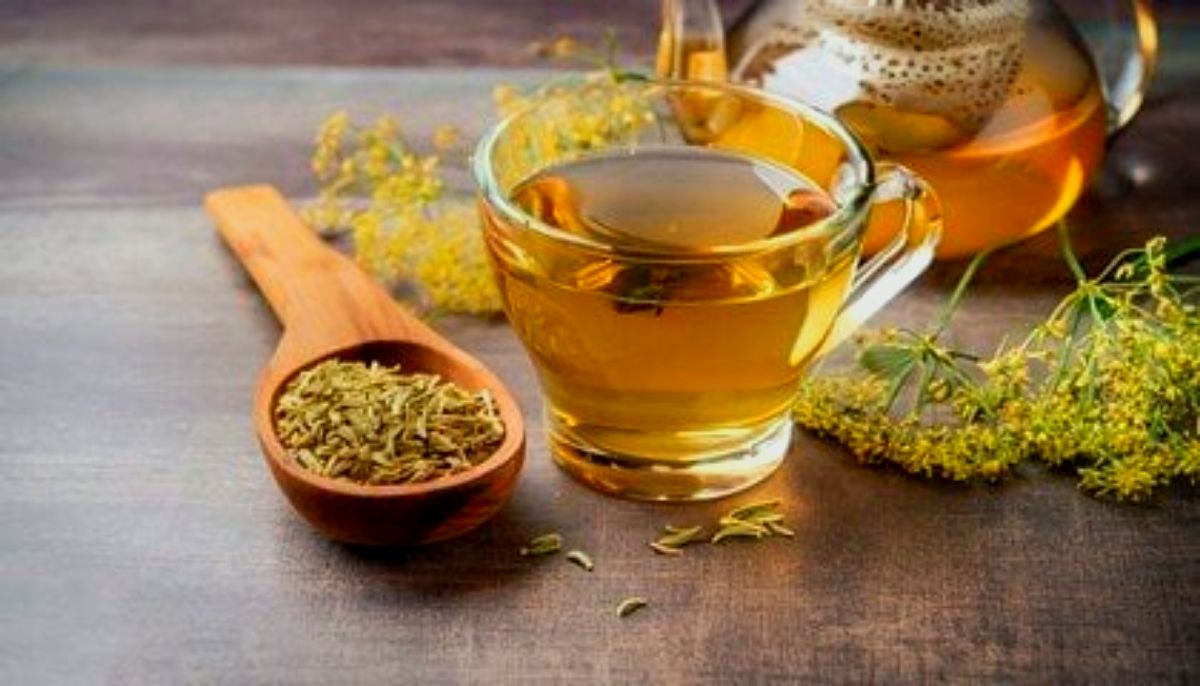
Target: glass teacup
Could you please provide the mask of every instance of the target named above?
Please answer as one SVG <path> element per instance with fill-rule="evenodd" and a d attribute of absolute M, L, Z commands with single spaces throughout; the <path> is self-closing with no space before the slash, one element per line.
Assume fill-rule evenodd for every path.
<path fill-rule="evenodd" d="M 902 167 L 874 164 L 859 142 L 835 119 L 800 103 L 742 86 L 695 82 L 633 81 L 595 84 L 551 94 L 501 122 L 481 140 L 473 162 L 490 258 L 509 319 L 534 363 L 544 396 L 548 438 L 554 458 L 569 473 L 601 491 L 640 499 L 689 500 L 719 497 L 745 488 L 768 476 L 787 454 L 791 436 L 790 405 L 807 366 L 898 293 L 929 264 L 940 232 L 940 210 L 929 187 Z M 894 225 L 892 243 L 860 265 L 864 231 L 870 222 Z"/>

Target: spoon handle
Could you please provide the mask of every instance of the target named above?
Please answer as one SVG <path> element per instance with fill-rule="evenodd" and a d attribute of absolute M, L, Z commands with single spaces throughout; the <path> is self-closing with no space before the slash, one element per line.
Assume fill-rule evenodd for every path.
<path fill-rule="evenodd" d="M 424 324 L 398 306 L 384 290 L 352 261 L 323 242 L 302 222 L 279 192 L 273 186 L 257 185 L 216 190 L 206 197 L 205 205 L 225 241 L 246 268 L 293 340 L 303 351 L 314 351 L 331 346 L 384 338 L 397 338 L 424 342 L 434 335 Z"/>

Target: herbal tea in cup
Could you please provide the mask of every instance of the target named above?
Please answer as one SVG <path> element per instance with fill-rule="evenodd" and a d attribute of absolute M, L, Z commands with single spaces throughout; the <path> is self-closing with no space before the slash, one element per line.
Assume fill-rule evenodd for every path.
<path fill-rule="evenodd" d="M 607 493 L 654 500 L 690 500 L 717 497 L 743 489 L 769 475 L 787 454 L 791 435 L 789 409 L 802 375 L 813 358 L 893 297 L 929 263 L 939 232 L 938 204 L 926 185 L 900 167 L 877 167 L 838 122 L 803 105 L 743 87 L 697 82 L 638 82 L 585 85 L 549 96 L 498 125 L 481 141 L 473 164 L 481 192 L 486 242 L 508 317 L 533 361 L 543 390 L 550 445 L 556 461 L 572 475 Z M 867 223 L 900 215 L 895 242 L 864 265 L 857 264 Z"/>

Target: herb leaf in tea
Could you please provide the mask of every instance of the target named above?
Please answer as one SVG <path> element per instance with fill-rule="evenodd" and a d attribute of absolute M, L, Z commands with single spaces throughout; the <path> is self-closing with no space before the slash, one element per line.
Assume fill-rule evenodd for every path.
<path fill-rule="evenodd" d="M 287 384 L 274 409 L 275 428 L 281 441 L 302 467 L 322 476 L 371 485 L 418 483 L 462 472 L 486 460 L 500 444 L 506 432 L 489 390 L 468 391 L 434 374 L 402 374 L 399 366 L 330 359 L 300 372 Z"/>

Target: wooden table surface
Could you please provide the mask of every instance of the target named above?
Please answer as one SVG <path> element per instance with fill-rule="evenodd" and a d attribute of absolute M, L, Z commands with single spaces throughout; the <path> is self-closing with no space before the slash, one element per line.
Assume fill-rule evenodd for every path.
<path fill-rule="evenodd" d="M 267 180 L 298 196 L 309 192 L 305 148 L 317 124 L 331 109 L 396 110 L 418 138 L 447 120 L 476 135 L 488 121 L 491 84 L 537 78 L 529 72 L 455 68 L 398 69 L 151 65 L 0 50 L 0 577 L 0 683 L 231 683 L 848 682 L 1183 683 L 1200 680 L 1200 502 L 1194 489 L 1176 489 L 1140 507 L 1096 500 L 1077 492 L 1072 476 L 1031 469 L 997 488 L 951 486 L 858 466 L 838 449 L 801 435 L 783 469 L 760 488 L 728 503 L 659 507 L 607 499 L 575 484 L 551 465 L 540 430 L 540 400 L 529 365 L 507 325 L 464 318 L 439 319 L 438 329 L 489 363 L 515 390 L 531 425 L 529 459 L 513 499 L 498 517 L 465 539 L 414 551 L 358 550 L 322 540 L 291 512 L 262 465 L 248 419 L 253 383 L 279 332 L 269 310 L 218 239 L 199 205 L 203 192 L 221 185 Z M 1113 147 L 1107 172 L 1072 215 L 1074 231 L 1089 266 L 1157 232 L 1191 236 L 1200 225 L 1200 71 L 1196 51 L 1169 54 L 1144 115 Z M 962 341 L 982 347 L 1035 320 L 1067 287 L 1053 242 L 1043 237 L 1001 254 L 984 273 L 959 323 Z M 701 521 L 747 498 L 781 496 L 798 537 L 755 545 L 694 548 L 679 560 L 654 556 L 644 545 L 665 522 Z M 962 265 L 940 265 L 882 318 L 916 326 L 928 320 Z M 516 554 L 522 541 L 553 529 L 597 559 L 591 575 L 559 559 L 529 561 Z M 612 616 L 616 602 L 629 595 L 646 595 L 651 607 L 624 621 Z"/>

